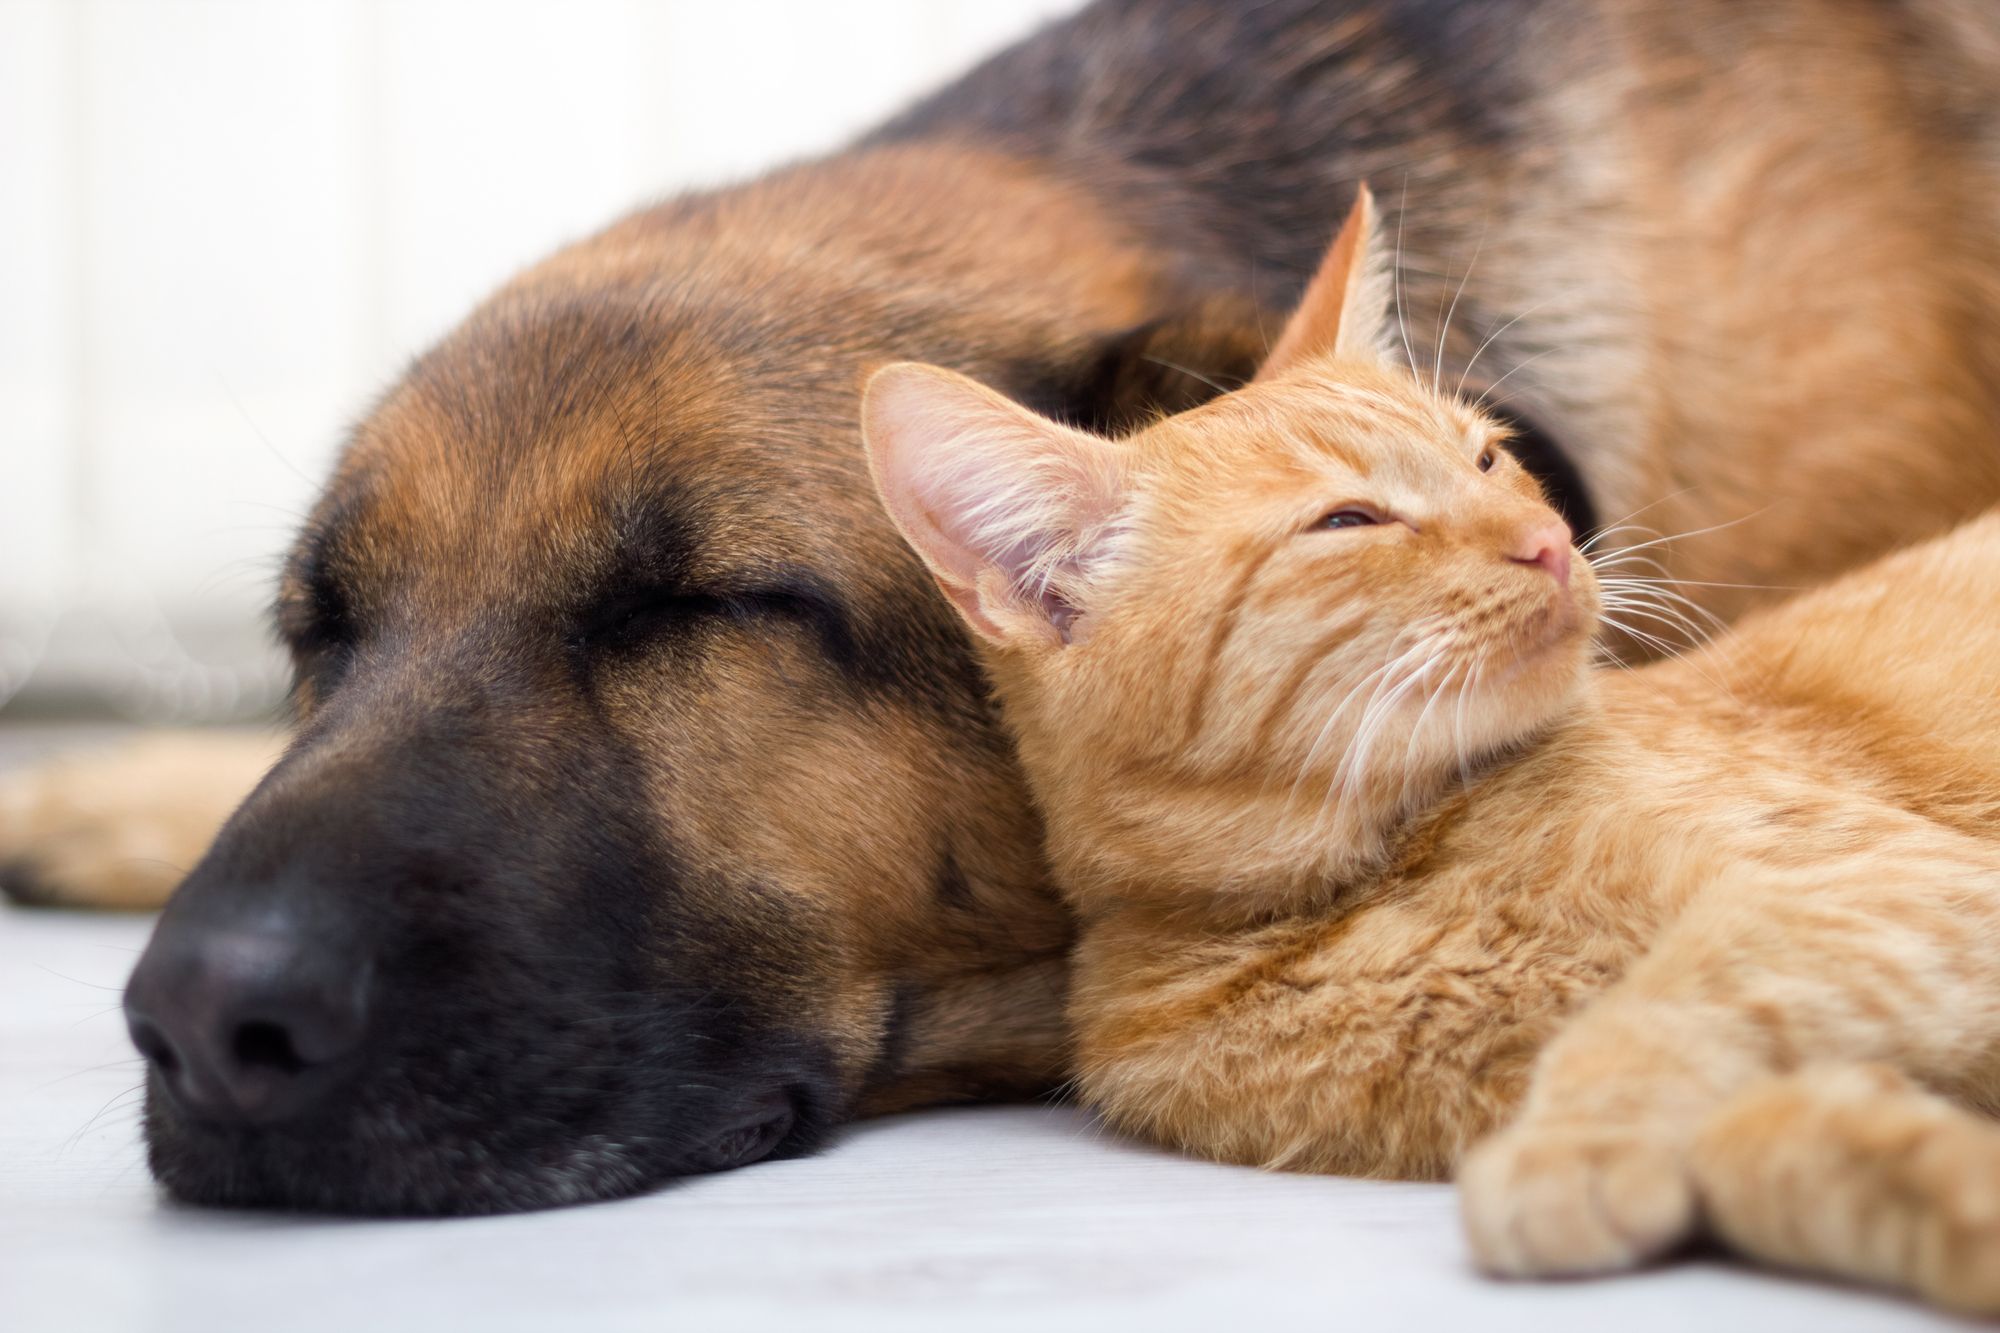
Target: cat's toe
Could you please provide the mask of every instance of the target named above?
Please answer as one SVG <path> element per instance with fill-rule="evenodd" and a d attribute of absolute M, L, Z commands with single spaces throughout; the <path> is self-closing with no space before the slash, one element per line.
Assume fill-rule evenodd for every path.
<path fill-rule="evenodd" d="M 1905 1198 L 1929 1195 L 1936 1207 L 1918 1210 L 1915 1239 L 1908 1249 L 1914 1264 L 1914 1285 L 1927 1299 L 1952 1308 L 1985 1315 L 2000 1315 L 2000 1156 L 1993 1151 L 2000 1141 L 1989 1125 L 1968 1123 L 1934 1134 L 1919 1152 L 1910 1172 L 1919 1183 Z"/>
<path fill-rule="evenodd" d="M 1695 1226 L 1695 1197 L 1683 1150 L 1667 1136 L 1630 1129 L 1520 1126 L 1497 1135 L 1471 1153 L 1459 1171 L 1462 1215 L 1474 1258 L 1485 1271 L 1496 1275 L 1522 1277 L 1581 1275 L 1627 1268 L 1664 1253 L 1687 1238 Z"/>

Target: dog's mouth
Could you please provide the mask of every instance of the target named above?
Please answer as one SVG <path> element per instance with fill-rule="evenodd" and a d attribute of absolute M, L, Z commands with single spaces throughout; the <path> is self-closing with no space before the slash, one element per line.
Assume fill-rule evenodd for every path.
<path fill-rule="evenodd" d="M 791 1135 L 800 1118 L 797 1106 L 809 1096 L 801 1089 L 772 1092 L 755 1100 L 738 1122 L 714 1134 L 699 1156 L 711 1170 L 727 1170 L 755 1164 L 771 1158 Z"/>
<path fill-rule="evenodd" d="M 618 1114 L 576 1115 L 568 1124 L 552 1117 L 553 1106 L 522 1105 L 507 1120 L 479 1124 L 422 1097 L 386 1097 L 330 1115 L 273 1125 L 209 1122 L 187 1113 L 156 1076 L 148 1090 L 146 1125 L 150 1164 L 169 1197 L 190 1205 L 352 1215 L 393 1216 L 471 1215 L 533 1210 L 623 1197 L 656 1189 L 684 1176 L 730 1170 L 806 1152 L 817 1145 L 827 1126 L 819 1092 L 801 1080 L 750 1095 L 728 1114 L 684 1108 L 676 1115 L 630 1103 Z"/>

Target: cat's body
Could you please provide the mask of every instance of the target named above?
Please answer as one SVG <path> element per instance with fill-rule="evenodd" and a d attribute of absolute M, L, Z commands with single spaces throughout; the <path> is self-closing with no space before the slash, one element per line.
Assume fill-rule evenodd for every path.
<path fill-rule="evenodd" d="M 1908 1285 L 1943 1303 L 2000 1311 L 2000 1130 L 1973 1113 L 2000 1105 L 2000 519 L 1995 513 L 1750 619 L 1702 652 L 1626 673 L 1591 664 L 1598 627 L 1673 617 L 1675 594 L 1619 556 L 1592 570 L 1485 416 L 1394 364 L 1385 284 L 1365 196 L 1254 385 L 1113 443 L 1044 420 L 949 372 L 898 366 L 876 377 L 865 408 L 872 466 L 891 513 L 978 634 L 1048 826 L 1054 868 L 1082 923 L 1071 1001 L 1081 1091 L 1114 1125 L 1224 1160 L 1375 1176 L 1460 1177 L 1473 1250 L 1491 1270 L 1520 1274 L 1604 1270 L 1663 1252 L 1703 1224 L 1765 1258 Z"/>
<path fill-rule="evenodd" d="M 1083 1093 L 1121 1125 L 1225 1160 L 1372 1176 L 1444 1178 L 1468 1146 L 1514 1113 L 1541 1048 L 1693 914 L 1743 913 L 1747 945 L 1771 953 L 1741 960 L 1750 1034 L 1797 1059 L 1839 1057 L 1890 1060 L 1971 1100 L 2000 1105 L 2000 946 L 2000 515 L 1993 515 L 1746 622 L 1708 651 L 1634 670 L 1599 669 L 1566 719 L 1399 828 L 1384 864 L 1330 889 L 1330 900 L 1234 921 L 1228 904 L 1166 906 L 1126 892 L 1092 901 L 1079 950 L 1073 1001 Z M 1856 1004 L 1879 1016 L 1867 1050 L 1753 998 L 1758 984 L 1797 985 L 1786 968 L 1801 951 L 1846 971 Z M 1948 1021 L 1953 1000 L 1984 1011 L 1976 1030 Z"/>

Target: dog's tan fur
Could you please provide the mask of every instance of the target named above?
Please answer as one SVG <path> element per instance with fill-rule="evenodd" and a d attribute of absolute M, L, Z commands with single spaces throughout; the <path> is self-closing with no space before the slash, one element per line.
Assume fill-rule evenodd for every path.
<path fill-rule="evenodd" d="M 1975 0 L 1873 5 L 1840 0 L 1542 0 L 1460 6 L 1447 27 L 1479 29 L 1460 46 L 1408 27 L 1410 6 L 1102 4 L 849 151 L 744 187 L 649 209 L 531 270 L 430 355 L 364 424 L 315 522 L 363 508 L 339 572 L 369 613 L 407 630 L 397 689 L 432 698 L 449 652 L 600 576 L 594 505 L 636 475 L 667 479 L 699 500 L 703 568 L 804 567 L 910 651 L 897 679 L 945 698 L 943 708 L 849 704 L 796 634 L 746 627 L 706 640 L 701 709 L 665 657 L 648 657 L 613 690 L 616 734 L 644 760 L 651 807 L 721 883 L 758 882 L 797 911 L 796 934 L 771 935 L 752 894 L 709 890 L 707 928 L 741 974 L 837 1047 L 856 1110 L 1041 1087 L 1068 1062 L 1062 1018 L 1064 923 L 1047 891 L 1036 822 L 925 581 L 873 503 L 851 434 L 863 375 L 900 357 L 950 365 L 1010 391 L 1112 385 L 1079 412 L 1114 430 L 1146 406 L 1175 411 L 1208 391 L 1162 363 L 1226 382 L 1245 373 L 1322 239 L 1318 229 L 1364 174 L 1382 185 L 1403 259 L 1399 306 L 1419 364 L 1534 419 L 1561 443 L 1603 516 L 1696 535 L 1664 549 L 1671 573 L 1717 586 L 1690 591 L 1725 615 L 1951 525 L 2000 499 L 2000 454 L 1990 432 L 2000 391 L 1999 19 Z M 16 778 L 0 856 L 57 902 L 137 901 L 165 894 L 179 865 L 226 813 L 194 783 L 135 779 L 137 760 L 116 756 L 54 776 Z M 505 504 L 487 502 L 500 441 L 528 420 L 544 433 Z M 505 723 L 539 757 L 563 754 L 561 681 L 550 677 L 551 709 Z M 1137 379 L 1102 374 L 1101 348 L 1141 329 Z M 300 653 L 310 740 L 316 702 L 309 650 Z M 95 821 L 77 824 L 64 791 L 88 792 Z M 395 727 L 387 712 L 355 720 L 357 739 Z M 961 891 L 934 892 L 944 852 Z M 561 400 L 561 382 L 591 386 L 590 400 Z"/>
<path fill-rule="evenodd" d="M 899 366 L 877 376 L 865 406 L 871 457 L 888 508 L 981 637 L 1047 825 L 1058 877 L 1083 921 L 1072 1009 L 1081 1090 L 1121 1127 L 1222 1160 L 1364 1175 L 1462 1178 L 1474 1251 L 1493 1270 L 1524 1274 L 1599 1270 L 1651 1257 L 1692 1232 L 1702 1184 L 1716 1226 L 1752 1253 L 1906 1285 L 1947 1304 L 2000 1312 L 2000 1132 L 1883 1074 L 1833 1071 L 1875 1061 L 1977 1109 L 2000 1107 L 2000 513 L 1754 617 L 1704 652 L 1633 671 L 1588 666 L 1601 597 L 1621 616 L 1672 607 L 1643 582 L 1566 566 L 1569 535 L 1520 469 L 1497 458 L 1498 427 L 1386 362 L 1384 285 L 1366 273 L 1366 198 L 1254 386 L 1114 443 L 1039 419 L 952 372 Z M 1742 1143 L 1785 1143 L 1783 1167 Z"/>

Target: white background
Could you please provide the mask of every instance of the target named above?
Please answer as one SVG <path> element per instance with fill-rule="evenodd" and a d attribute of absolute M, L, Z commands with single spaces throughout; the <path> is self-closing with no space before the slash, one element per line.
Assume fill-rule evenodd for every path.
<path fill-rule="evenodd" d="M 348 424 L 411 356 L 520 265 L 650 199 L 829 147 L 1077 0 L 0 0 L 0 706 L 66 701 L 143 717 L 210 717 L 270 706 L 283 682 L 260 627 L 276 557 Z"/>

